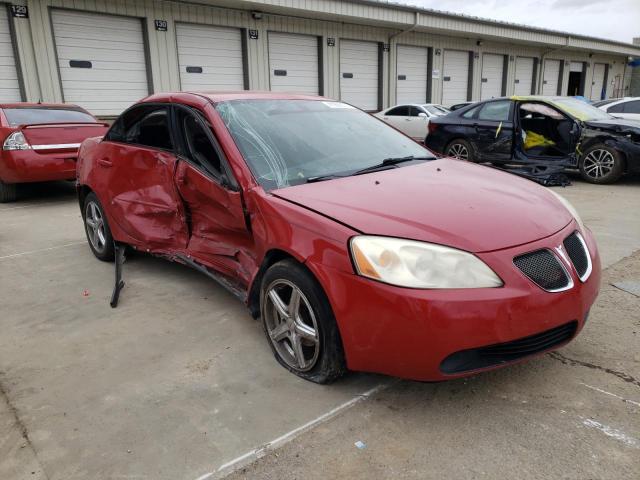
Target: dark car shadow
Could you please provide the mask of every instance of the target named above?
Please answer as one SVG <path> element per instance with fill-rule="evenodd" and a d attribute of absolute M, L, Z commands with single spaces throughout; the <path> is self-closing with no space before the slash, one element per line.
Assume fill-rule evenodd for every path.
<path fill-rule="evenodd" d="M 53 182 L 27 183 L 18 185 L 16 202 L 32 201 L 37 202 L 43 201 L 44 202 L 49 201 L 66 200 L 75 197 L 76 193 L 74 181 L 55 181 Z"/>

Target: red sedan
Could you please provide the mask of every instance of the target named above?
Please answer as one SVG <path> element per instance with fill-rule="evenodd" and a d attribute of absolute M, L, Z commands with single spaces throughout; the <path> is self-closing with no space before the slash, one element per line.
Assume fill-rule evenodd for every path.
<path fill-rule="evenodd" d="M 349 370 L 377 372 L 418 380 L 441 380 L 470 374 L 521 360 L 566 344 L 581 330 L 599 290 L 600 264 L 596 243 L 570 204 L 548 189 L 490 168 L 452 159 L 436 159 L 430 151 L 379 120 L 347 104 L 318 97 L 246 92 L 213 94 L 171 93 L 150 96 L 121 115 L 104 138 L 84 141 L 77 161 L 79 197 L 89 244 L 95 256 L 104 261 L 114 259 L 114 245 L 123 244 L 197 268 L 235 293 L 261 321 L 277 361 L 297 375 L 319 383 L 329 382 Z"/>
<path fill-rule="evenodd" d="M 3 144 L 0 156 L 0 203 L 16 200 L 17 184 L 24 183 L 75 179 L 77 151 L 82 141 L 91 136 L 101 136 L 106 132 L 108 125 L 99 122 L 90 114 L 78 106 L 66 104 L 43 104 L 18 103 L 14 104 L 0 104 L 0 140 Z"/>

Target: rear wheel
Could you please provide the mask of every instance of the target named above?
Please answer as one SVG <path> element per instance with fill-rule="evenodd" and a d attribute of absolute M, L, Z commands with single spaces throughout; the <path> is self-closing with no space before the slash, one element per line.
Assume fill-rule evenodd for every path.
<path fill-rule="evenodd" d="M 322 384 L 329 383 L 343 375 L 346 370 L 342 345 L 336 322 L 327 298 L 319 284 L 306 268 L 293 260 L 285 260 L 272 265 L 264 275 L 261 292 L 261 314 L 264 330 L 277 361 L 293 373 L 307 380 Z"/>
<path fill-rule="evenodd" d="M 0 181 L 0 203 L 6 203 L 15 201 L 17 198 L 17 184 L 8 184 Z"/>
<path fill-rule="evenodd" d="M 84 203 L 83 214 L 85 229 L 89 245 L 94 255 L 101 261 L 112 261 L 114 258 L 114 241 L 105 215 L 104 210 L 95 193 L 91 192 L 87 196 Z"/>
<path fill-rule="evenodd" d="M 457 139 L 449 143 L 445 150 L 445 155 L 459 159 L 468 161 L 475 162 L 473 151 L 471 144 L 467 141 L 463 139 Z"/>
<path fill-rule="evenodd" d="M 579 162 L 579 168 L 582 178 L 590 183 L 601 184 L 606 184 L 615 182 L 621 177 L 624 171 L 624 164 L 620 153 L 616 150 L 603 144 L 598 144 L 587 149 L 584 153 Z"/>

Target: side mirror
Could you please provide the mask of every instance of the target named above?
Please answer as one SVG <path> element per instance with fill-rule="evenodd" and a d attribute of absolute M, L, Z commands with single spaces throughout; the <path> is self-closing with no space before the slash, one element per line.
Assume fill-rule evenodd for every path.
<path fill-rule="evenodd" d="M 418 117 L 424 118 L 428 118 L 428 115 L 427 114 L 423 112 L 419 112 L 418 115 Z"/>

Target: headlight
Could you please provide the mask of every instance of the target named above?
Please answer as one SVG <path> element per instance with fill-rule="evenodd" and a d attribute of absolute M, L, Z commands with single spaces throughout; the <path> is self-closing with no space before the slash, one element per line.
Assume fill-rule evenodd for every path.
<path fill-rule="evenodd" d="M 471 253 L 435 244 L 388 237 L 372 236 L 356 236 L 351 239 L 350 246 L 354 263 L 359 275 L 401 287 L 432 289 L 475 288 L 499 287 L 503 285 L 501 279 L 483 262 Z"/>
<path fill-rule="evenodd" d="M 580 216 L 574 206 L 570 202 L 560 195 L 549 188 L 549 192 L 551 192 L 565 207 L 574 218 L 578 224 L 581 231 L 584 231 L 584 225 Z"/>

